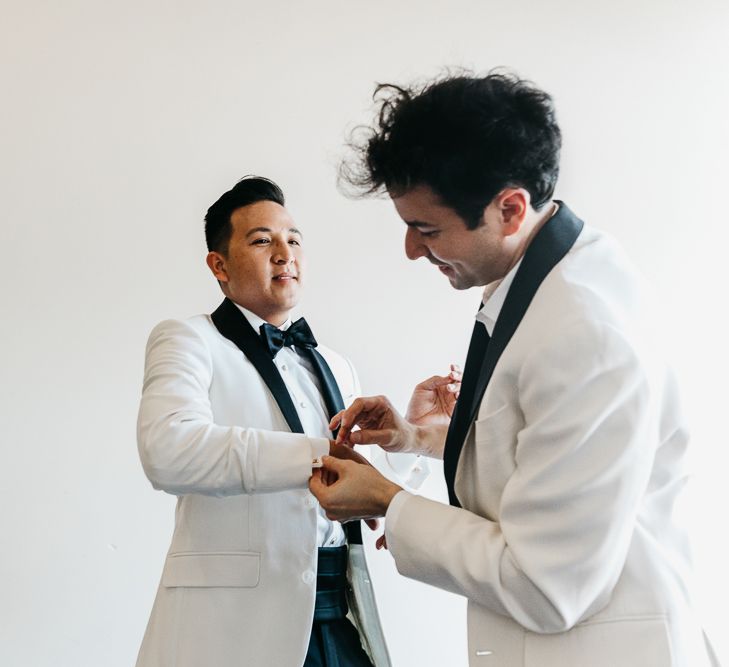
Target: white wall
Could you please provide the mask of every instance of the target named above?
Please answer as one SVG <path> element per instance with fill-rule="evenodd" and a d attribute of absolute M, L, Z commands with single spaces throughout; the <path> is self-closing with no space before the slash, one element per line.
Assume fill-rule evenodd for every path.
<path fill-rule="evenodd" d="M 402 407 L 414 382 L 464 357 L 476 293 L 454 293 L 432 267 L 406 261 L 402 249 L 403 227 L 386 201 L 347 201 L 334 188 L 334 171 L 348 126 L 367 119 L 373 82 L 432 76 L 445 65 L 510 66 L 555 94 L 565 138 L 560 194 L 585 220 L 616 235 L 657 286 L 673 324 L 667 332 L 694 419 L 696 484 L 684 511 L 693 526 L 700 600 L 725 660 L 729 660 L 729 645 L 721 623 L 728 587 L 726 436 L 727 318 L 726 197 L 729 102 L 729 8 L 722 0 L 499 2 L 331 1 L 127 0 L 123 2 L 0 0 L 0 170 L 2 330 L 2 399 L 0 664 L 9 666 L 120 667 L 133 664 L 170 536 L 174 500 L 150 489 L 137 460 L 134 430 L 146 335 L 159 319 L 211 310 L 221 298 L 203 263 L 202 215 L 210 203 L 246 172 L 264 173 L 280 182 L 307 237 L 310 269 L 305 310 L 319 338 L 350 355 L 359 368 L 366 392 L 386 392 Z M 466 656 L 463 601 L 396 576 L 389 555 L 379 553 L 372 566 L 396 666 L 463 664 Z M 426 491 L 442 498 L 444 484 L 435 474 Z"/>

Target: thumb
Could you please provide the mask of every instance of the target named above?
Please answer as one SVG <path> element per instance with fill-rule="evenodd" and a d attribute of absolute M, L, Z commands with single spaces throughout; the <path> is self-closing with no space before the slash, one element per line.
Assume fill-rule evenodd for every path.
<path fill-rule="evenodd" d="M 322 477 L 321 469 L 314 469 L 311 476 L 309 480 L 309 488 L 312 494 L 319 500 L 323 490 L 326 489 L 326 485 L 323 480 Z"/>
<path fill-rule="evenodd" d="M 345 461 L 332 456 L 327 455 L 322 457 L 322 467 L 327 470 L 333 471 L 339 475 L 345 470 L 346 466 Z"/>
<path fill-rule="evenodd" d="M 367 430 L 363 429 L 361 430 L 352 432 L 349 437 L 350 442 L 354 444 L 367 444 L 388 445 L 392 443 L 393 439 L 393 430 L 389 429 L 379 430 Z"/>

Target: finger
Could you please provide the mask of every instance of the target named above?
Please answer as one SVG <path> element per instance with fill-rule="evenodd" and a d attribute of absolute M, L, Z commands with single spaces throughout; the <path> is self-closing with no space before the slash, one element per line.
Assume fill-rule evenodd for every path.
<path fill-rule="evenodd" d="M 435 375 L 423 381 L 416 386 L 416 389 L 425 390 L 432 390 L 451 382 L 452 378 L 448 375 L 444 376 Z"/>
<path fill-rule="evenodd" d="M 345 472 L 346 468 L 348 462 L 339 459 L 333 456 L 326 455 L 322 457 L 322 466 L 325 471 L 330 471 L 334 473 L 339 476 Z"/>
<path fill-rule="evenodd" d="M 394 438 L 394 432 L 392 429 L 374 430 L 365 429 L 352 432 L 349 439 L 353 444 L 368 445 L 374 444 L 379 445 L 386 446 L 392 443 Z"/>
<path fill-rule="evenodd" d="M 335 473 L 329 470 L 322 469 L 321 477 L 323 482 L 326 486 L 330 486 L 336 482 L 337 477 Z"/>
<path fill-rule="evenodd" d="M 354 450 L 353 446 L 343 444 L 341 445 L 335 445 L 333 449 L 330 451 L 330 455 L 343 460 L 350 460 L 360 464 L 372 465 L 360 452 Z"/>
<path fill-rule="evenodd" d="M 338 418 L 339 430 L 336 442 L 340 443 L 346 439 L 362 413 L 373 409 L 377 404 L 379 397 L 369 397 L 365 398 L 361 397 L 356 399 L 348 408 L 340 412 L 330 423 L 330 428 L 332 428 L 331 423 Z"/>
<path fill-rule="evenodd" d="M 328 426 L 329 430 L 333 430 L 337 428 L 340 422 L 342 414 L 346 411 L 342 410 L 332 417 Z"/>
<path fill-rule="evenodd" d="M 375 519 L 365 519 L 365 522 L 368 527 L 373 531 L 377 530 L 379 526 L 379 522 L 378 519 L 374 518 Z"/>
<path fill-rule="evenodd" d="M 387 549 L 387 543 L 385 534 L 383 533 L 376 541 L 375 545 L 378 550 L 382 549 L 383 548 Z"/>
<path fill-rule="evenodd" d="M 313 473 L 309 481 L 309 488 L 311 492 L 321 503 L 323 497 L 326 493 L 327 486 L 322 479 L 322 473 L 320 469 L 316 469 Z"/>
<path fill-rule="evenodd" d="M 450 366 L 451 371 L 458 372 L 459 374 L 462 370 L 459 364 L 451 363 Z"/>

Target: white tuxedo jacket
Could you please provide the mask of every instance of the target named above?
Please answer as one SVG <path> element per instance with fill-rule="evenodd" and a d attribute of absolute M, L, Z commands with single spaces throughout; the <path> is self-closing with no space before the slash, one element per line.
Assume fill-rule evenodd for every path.
<path fill-rule="evenodd" d="M 686 480 L 682 464 L 688 440 L 674 381 L 663 362 L 660 331 L 652 327 L 645 288 L 617 246 L 604 235 L 584 227 L 572 249 L 546 276 L 496 365 L 462 449 L 455 474 L 455 490 L 463 509 L 400 493 L 387 514 L 387 542 L 401 574 L 468 597 L 468 664 L 478 667 L 705 667 L 710 662 L 688 595 L 689 557 L 685 536 L 672 518 L 674 503 Z"/>
<path fill-rule="evenodd" d="M 138 420 L 138 446 L 144 470 L 154 487 L 178 496 L 174 533 L 151 616 L 138 657 L 137 667 L 221 667 L 262 666 L 301 667 L 306 654 L 313 617 L 317 566 L 317 501 L 307 489 L 312 467 L 310 439 L 305 435 L 291 432 L 272 394 L 250 361 L 235 344 L 220 334 L 208 315 L 200 315 L 184 321 L 164 321 L 151 332 L 147 348 L 144 384 Z M 349 575 L 354 594 L 349 605 L 376 667 L 389 665 L 361 545 L 350 545 Z M 354 369 L 346 359 L 326 348 L 319 346 L 337 381 L 346 405 L 360 392 Z"/>

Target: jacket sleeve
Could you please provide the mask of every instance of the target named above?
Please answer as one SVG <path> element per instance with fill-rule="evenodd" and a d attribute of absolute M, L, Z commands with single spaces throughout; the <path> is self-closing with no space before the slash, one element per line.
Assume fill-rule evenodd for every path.
<path fill-rule="evenodd" d="M 215 424 L 209 396 L 213 367 L 208 345 L 189 322 L 169 320 L 161 323 L 151 332 L 147 346 L 143 390 L 137 424 L 138 448 L 144 471 L 154 487 L 177 495 L 195 493 L 217 496 L 277 491 L 294 488 L 306 488 L 311 473 L 312 459 L 321 453 L 323 439 L 294 433 Z"/>
<path fill-rule="evenodd" d="M 651 389 L 648 371 L 625 336 L 607 324 L 580 322 L 568 328 L 558 340 L 536 347 L 525 359 L 518 378 L 518 407 L 524 418 L 524 427 L 516 434 L 515 471 L 504 486 L 497 520 L 490 520 L 473 512 L 402 493 L 395 498 L 386 518 L 388 544 L 400 573 L 464 596 L 485 607 L 512 618 L 529 630 L 542 633 L 563 632 L 606 606 L 624 565 L 641 499 L 646 490 L 658 441 L 656 405 L 661 400 Z M 477 477 L 479 470 L 462 470 L 460 474 Z"/>

